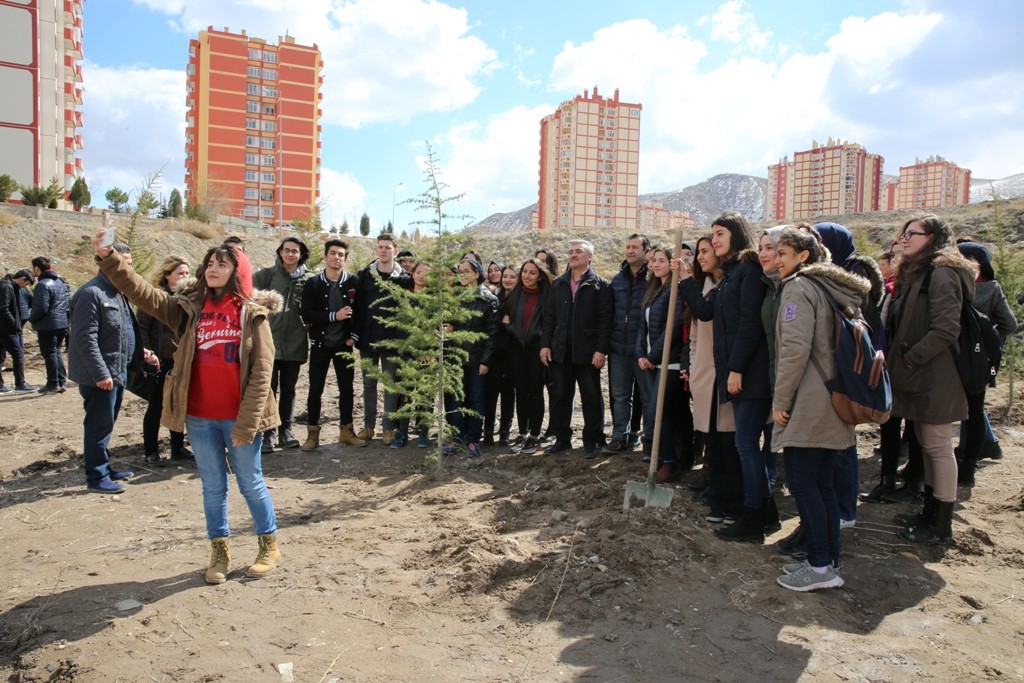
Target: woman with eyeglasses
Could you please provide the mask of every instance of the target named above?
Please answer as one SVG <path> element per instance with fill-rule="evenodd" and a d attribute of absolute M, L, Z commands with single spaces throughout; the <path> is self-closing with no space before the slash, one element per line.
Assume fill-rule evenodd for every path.
<path fill-rule="evenodd" d="M 890 351 L 888 359 L 893 395 L 893 412 L 912 422 L 924 455 L 925 502 L 923 511 L 915 515 L 896 515 L 896 521 L 905 527 L 898 531 L 899 536 L 911 542 L 929 544 L 951 543 L 952 537 L 952 515 L 956 500 L 957 470 L 952 441 L 952 423 L 968 418 L 967 398 L 958 374 L 951 349 L 958 341 L 962 304 L 975 296 L 974 271 L 970 264 L 956 249 L 952 229 L 936 215 L 922 215 L 909 220 L 902 226 L 898 238 L 903 247 L 903 254 L 897 270 L 887 329 Z"/>

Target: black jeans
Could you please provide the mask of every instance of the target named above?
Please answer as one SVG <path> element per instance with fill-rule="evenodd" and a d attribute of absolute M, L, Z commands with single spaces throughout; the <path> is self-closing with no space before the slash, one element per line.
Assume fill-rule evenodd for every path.
<path fill-rule="evenodd" d="M 0 334 L 0 346 L 10 355 L 12 363 L 12 368 L 15 380 L 16 387 L 20 387 L 25 385 L 24 362 L 24 351 L 22 345 L 20 333 L 10 334 Z M 0 386 L 4 386 L 2 375 L 0 373 Z"/>
<path fill-rule="evenodd" d="M 167 375 L 173 367 L 173 361 L 169 359 L 162 359 L 157 384 L 149 401 L 143 420 L 143 429 L 144 451 L 146 455 L 159 453 L 159 433 L 163 402 L 163 388 Z M 184 436 L 183 432 L 170 431 L 170 437 L 172 452 L 180 450 L 184 444 Z"/>
<path fill-rule="evenodd" d="M 717 432 L 717 392 L 714 393 L 710 419 L 710 429 L 705 440 L 705 467 L 708 472 L 708 483 L 705 498 L 712 509 L 734 515 L 741 514 L 743 505 L 743 479 L 739 453 L 735 445 L 735 432 Z"/>
<path fill-rule="evenodd" d="M 68 379 L 61 349 L 67 334 L 67 329 L 47 331 L 38 331 L 37 335 L 40 352 L 44 360 L 46 371 L 46 387 L 52 389 L 65 386 Z"/>
<path fill-rule="evenodd" d="M 353 399 L 354 367 L 349 357 L 340 354 L 351 349 L 347 347 L 341 348 L 315 347 L 310 349 L 309 368 L 309 391 L 307 401 L 307 425 L 318 425 L 321 417 L 322 396 L 325 386 L 328 369 L 333 365 L 338 386 L 339 396 L 338 400 L 340 416 L 339 423 L 342 426 L 353 423 Z"/>
<path fill-rule="evenodd" d="M 497 416 L 497 405 L 500 396 L 501 404 L 500 423 L 498 427 L 500 438 L 507 438 L 512 421 L 515 404 L 515 383 L 509 371 L 509 353 L 508 349 L 494 350 L 492 357 L 492 364 L 486 377 L 486 403 L 483 432 L 485 438 L 493 436 L 495 429 L 495 423 Z"/>
<path fill-rule="evenodd" d="M 572 409 L 577 384 L 579 388 L 584 421 L 583 436 L 584 449 L 605 444 L 604 425 L 604 401 L 600 383 L 600 371 L 589 363 L 583 364 L 550 362 L 548 366 L 548 371 L 552 380 L 550 416 L 550 427 L 559 442 L 567 443 L 571 441 L 572 432 L 571 425 Z"/>
<path fill-rule="evenodd" d="M 966 426 L 966 432 L 962 447 L 965 460 L 979 460 L 984 446 L 986 431 L 984 413 L 986 392 L 983 388 L 979 393 L 967 393 L 968 411 L 968 418 L 965 422 Z"/>
<path fill-rule="evenodd" d="M 287 361 L 275 360 L 271 378 L 271 389 L 278 398 L 279 415 L 281 420 L 280 429 L 290 428 L 293 420 L 297 381 L 302 363 L 295 361 Z"/>
<path fill-rule="evenodd" d="M 540 437 L 545 407 L 544 393 L 545 385 L 545 369 L 539 358 L 539 346 L 534 345 L 524 348 L 516 342 L 512 342 L 508 351 L 509 373 L 515 383 L 516 410 L 520 435 Z"/>

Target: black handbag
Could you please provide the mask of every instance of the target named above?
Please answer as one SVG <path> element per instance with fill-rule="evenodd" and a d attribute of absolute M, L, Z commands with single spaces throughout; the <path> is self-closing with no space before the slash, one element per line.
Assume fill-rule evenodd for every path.
<path fill-rule="evenodd" d="M 145 363 L 143 371 L 137 371 L 129 370 L 126 388 L 128 391 L 149 402 L 157 392 L 162 391 L 162 377 L 160 372 L 155 366 Z"/>

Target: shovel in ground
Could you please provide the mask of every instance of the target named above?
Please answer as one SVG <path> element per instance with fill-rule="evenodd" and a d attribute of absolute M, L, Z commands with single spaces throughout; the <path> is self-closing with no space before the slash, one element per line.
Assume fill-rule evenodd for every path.
<path fill-rule="evenodd" d="M 672 271 L 668 310 L 669 314 L 667 320 L 660 369 L 653 440 L 648 474 L 644 482 L 627 482 L 623 505 L 624 510 L 636 507 L 652 507 L 668 508 L 675 491 L 671 488 L 657 485 L 656 481 L 661 435 L 661 427 L 664 416 L 663 405 L 669 371 L 668 370 L 678 291 L 679 271 Z M 679 230 L 676 234 L 675 255 L 681 253 L 682 234 Z"/>

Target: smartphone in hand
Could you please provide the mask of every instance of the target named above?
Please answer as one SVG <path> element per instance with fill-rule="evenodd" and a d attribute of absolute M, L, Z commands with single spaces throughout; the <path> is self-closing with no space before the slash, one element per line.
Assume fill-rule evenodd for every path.
<path fill-rule="evenodd" d="M 110 247 L 114 244 L 115 240 L 116 232 L 116 227 L 109 227 L 104 230 L 104 234 L 99 244 L 100 247 Z"/>

